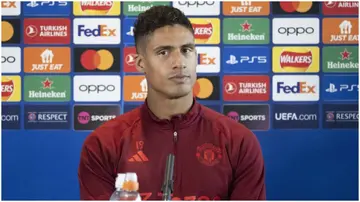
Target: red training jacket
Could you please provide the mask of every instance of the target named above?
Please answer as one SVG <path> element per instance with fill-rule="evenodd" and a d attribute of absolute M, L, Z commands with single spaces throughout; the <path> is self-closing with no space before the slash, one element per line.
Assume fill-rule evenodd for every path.
<path fill-rule="evenodd" d="M 162 200 L 161 188 L 163 181 L 167 156 L 171 153 L 175 155 L 174 178 L 174 191 L 172 200 L 265 200 L 264 163 L 260 146 L 254 134 L 243 125 L 194 101 L 194 105 L 186 115 L 174 117 L 171 121 L 157 119 L 145 103 L 141 106 L 101 125 L 86 138 L 82 150 L 78 173 L 80 188 L 80 200 L 108 200 L 115 189 L 114 185 L 117 173 L 136 172 L 139 180 L 139 191 L 143 200 Z"/>

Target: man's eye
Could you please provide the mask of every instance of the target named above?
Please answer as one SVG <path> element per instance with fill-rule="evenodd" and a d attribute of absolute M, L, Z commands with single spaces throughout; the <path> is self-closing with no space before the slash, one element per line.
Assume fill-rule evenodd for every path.
<path fill-rule="evenodd" d="M 159 55 L 167 55 L 167 51 L 165 50 L 161 50 L 163 51 L 159 51 L 158 54 Z"/>
<path fill-rule="evenodd" d="M 184 53 L 188 53 L 194 51 L 190 48 L 184 48 L 183 51 Z"/>

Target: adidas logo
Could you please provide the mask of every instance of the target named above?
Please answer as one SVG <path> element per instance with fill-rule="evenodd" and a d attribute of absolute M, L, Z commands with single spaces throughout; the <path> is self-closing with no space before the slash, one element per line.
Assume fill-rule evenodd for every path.
<path fill-rule="evenodd" d="M 132 157 L 128 159 L 128 162 L 145 162 L 149 161 L 149 160 L 145 154 L 144 155 L 143 151 L 138 151 L 137 153 L 132 156 Z"/>

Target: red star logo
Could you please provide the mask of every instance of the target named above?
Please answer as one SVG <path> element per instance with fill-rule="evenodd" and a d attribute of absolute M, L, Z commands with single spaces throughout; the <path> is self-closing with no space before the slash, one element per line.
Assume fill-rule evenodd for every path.
<path fill-rule="evenodd" d="M 247 19 L 244 23 L 245 24 L 241 24 L 243 31 L 250 31 L 250 29 L 252 25 L 248 23 Z"/>
<path fill-rule="evenodd" d="M 349 60 L 350 59 L 350 55 L 353 53 L 347 51 L 346 47 L 343 52 L 340 52 L 340 53 L 342 56 L 342 60 L 346 59 Z"/>
<path fill-rule="evenodd" d="M 51 89 L 51 85 L 53 84 L 53 81 L 50 81 L 47 77 L 46 80 L 42 82 L 43 86 L 43 88 L 47 88 Z"/>

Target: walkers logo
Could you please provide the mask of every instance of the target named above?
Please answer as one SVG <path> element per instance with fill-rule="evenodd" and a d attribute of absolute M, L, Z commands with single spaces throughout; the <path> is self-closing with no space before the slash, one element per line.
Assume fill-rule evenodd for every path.
<path fill-rule="evenodd" d="M 124 101 L 144 101 L 147 96 L 147 91 L 148 87 L 146 79 L 144 76 L 125 76 L 124 79 L 124 83 L 123 85 L 125 86 L 124 91 Z"/>
<path fill-rule="evenodd" d="M 62 1 L 31 1 L 29 2 L 25 2 L 23 6 L 23 14 L 26 16 L 69 16 L 71 12 L 71 4 L 70 2 Z"/>
<path fill-rule="evenodd" d="M 16 16 L 20 15 L 21 11 L 21 2 L 19 1 L 1 1 L 1 15 L 4 16 Z"/>
<path fill-rule="evenodd" d="M 319 75 L 273 75 L 272 88 L 273 100 L 276 101 L 319 101 Z"/>
<path fill-rule="evenodd" d="M 190 22 L 191 21 L 195 36 L 195 43 L 198 44 L 219 44 L 220 42 L 220 19 L 218 18 L 189 18 Z"/>
<path fill-rule="evenodd" d="M 296 72 L 319 72 L 319 47 L 273 47 L 273 72 L 279 73 Z"/>
<path fill-rule="evenodd" d="M 322 24 L 323 30 L 322 35 L 323 43 L 328 44 L 358 44 L 358 39 L 359 35 L 358 30 L 358 19 L 356 18 L 324 18 L 323 21 L 323 26 Z"/>
<path fill-rule="evenodd" d="M 318 44 L 320 35 L 319 20 L 318 18 L 273 18 L 273 26 L 272 30 L 273 36 L 273 43 L 276 44 Z"/>
<path fill-rule="evenodd" d="M 359 2 L 357 1 L 340 1 L 342 2 L 336 1 L 326 1 L 328 2 L 323 2 L 322 8 L 324 16 L 325 15 L 358 15 Z"/>
<path fill-rule="evenodd" d="M 194 86 L 193 89 L 193 93 L 195 97 L 199 100 L 219 100 L 220 98 L 220 94 L 219 89 L 220 81 L 219 76 L 198 76 Z"/>
<path fill-rule="evenodd" d="M 136 68 L 136 59 L 137 55 L 136 52 L 136 48 L 133 46 L 129 47 L 124 47 L 123 50 L 123 62 L 124 72 L 129 73 L 136 73 L 138 72 Z"/>
<path fill-rule="evenodd" d="M 70 97 L 71 87 L 70 89 L 71 82 L 69 76 L 24 76 L 24 93 L 25 101 L 32 102 L 59 102 L 70 101 Z"/>
<path fill-rule="evenodd" d="M 70 129 L 71 119 L 71 113 L 69 105 L 25 105 L 24 116 L 25 124 L 24 128 L 27 130 L 55 130 Z"/>
<path fill-rule="evenodd" d="M 215 15 L 219 15 L 220 13 L 220 1 L 173 1 L 173 5 L 172 6 L 179 9 L 184 12 L 185 15 L 198 16 Z"/>
<path fill-rule="evenodd" d="M 210 46 L 203 47 L 205 46 L 201 47 L 196 47 L 197 53 L 198 64 L 196 69 L 197 73 L 216 73 L 220 72 L 220 48 L 215 46 L 212 47 Z"/>
<path fill-rule="evenodd" d="M 19 76 L 2 76 L 1 84 L 2 94 L 2 102 L 19 102 L 21 99 L 21 77 Z"/>
<path fill-rule="evenodd" d="M 70 60 L 71 56 L 70 47 L 24 47 L 24 72 L 29 73 L 69 73 L 71 68 Z"/>
<path fill-rule="evenodd" d="M 144 12 L 153 6 L 164 5 L 170 6 L 170 2 L 152 1 L 127 1 L 123 2 L 123 4 L 124 7 L 123 10 L 125 16 L 136 16 L 141 13 Z"/>
<path fill-rule="evenodd" d="M 341 129 L 354 128 L 358 128 L 359 116 L 358 105 L 356 104 L 324 104 L 323 107 L 323 127 L 326 129 L 330 129 L 334 128 Z"/>
<path fill-rule="evenodd" d="M 270 80 L 268 76 L 259 75 L 253 76 L 254 75 L 246 76 L 235 76 L 225 75 L 223 78 L 223 100 L 226 101 L 268 101 L 270 93 L 269 88 L 270 90 Z"/>
<path fill-rule="evenodd" d="M 262 72 L 267 73 L 270 71 L 271 67 L 270 59 L 271 51 L 269 47 L 265 47 L 243 46 L 231 47 L 229 46 L 222 49 L 222 67 L 226 73 L 241 73 L 250 72 L 248 73 L 257 72 Z"/>
<path fill-rule="evenodd" d="M 323 47 L 322 62 L 323 72 L 343 73 L 347 73 L 358 72 L 359 65 L 358 58 L 358 47 L 356 46 L 333 46 L 329 47 Z"/>
<path fill-rule="evenodd" d="M 75 72 L 120 72 L 120 48 L 102 48 L 96 47 L 98 48 L 74 48 L 74 58 Z"/>
<path fill-rule="evenodd" d="M 19 47 L 2 47 L 1 62 L 1 72 L 4 73 L 17 73 L 21 72 L 21 48 Z"/>
<path fill-rule="evenodd" d="M 224 44 L 269 44 L 269 18 L 223 18 L 223 38 Z"/>
<path fill-rule="evenodd" d="M 66 18 L 24 18 L 24 43 L 27 44 L 70 44 L 70 19 Z"/>
<path fill-rule="evenodd" d="M 2 43 L 3 44 L 19 44 L 20 42 L 20 19 L 5 19 L 7 20 L 2 19 L 1 31 Z"/>
<path fill-rule="evenodd" d="M 323 84 L 323 98 L 324 100 L 345 101 L 351 101 L 349 100 L 357 101 L 358 99 L 359 88 L 358 81 L 358 77 L 357 75 L 347 76 L 341 75 L 337 75 L 335 76 L 324 76 L 322 80 Z"/>
<path fill-rule="evenodd" d="M 120 76 L 113 76 L 107 75 L 105 76 L 74 76 L 74 90 L 73 88 L 74 96 L 74 101 L 81 102 L 87 102 L 96 101 L 100 102 L 111 101 L 117 102 L 120 101 L 121 93 L 121 81 Z"/>
<path fill-rule="evenodd" d="M 2 105 L 2 130 L 15 130 L 20 129 L 20 114 L 21 112 L 20 105 Z"/>
<path fill-rule="evenodd" d="M 245 1 L 235 2 L 228 2 L 225 1 L 221 4 L 223 4 L 223 14 L 226 16 L 256 16 L 269 15 L 270 11 L 270 3 L 268 2 Z"/>
<path fill-rule="evenodd" d="M 296 1 L 292 2 L 286 1 L 288 2 L 273 2 L 272 4 L 273 14 L 319 14 L 319 2 L 303 1 Z"/>
<path fill-rule="evenodd" d="M 301 104 L 297 105 L 287 104 L 273 104 L 273 128 L 276 129 L 315 129 L 319 128 L 319 104 Z"/>
<path fill-rule="evenodd" d="M 104 123 L 113 119 L 120 115 L 120 106 L 118 105 L 75 105 L 74 108 L 74 118 L 73 116 L 74 124 L 74 130 L 90 130 L 90 131 L 94 130 Z"/>
<path fill-rule="evenodd" d="M 75 16 L 116 16 L 120 15 L 121 9 L 121 3 L 120 2 L 110 1 L 88 1 L 87 0 L 83 1 L 73 2 L 73 12 Z"/>
<path fill-rule="evenodd" d="M 122 34 L 124 43 L 134 44 L 135 43 L 134 38 L 134 31 L 133 33 L 134 27 L 134 23 L 136 19 L 137 18 L 124 18 L 123 21 L 123 26 L 122 28 L 123 32 Z"/>
<path fill-rule="evenodd" d="M 75 18 L 73 22 L 74 26 L 74 43 L 77 44 L 119 44 L 120 42 L 121 29 L 120 28 L 120 18 Z"/>
<path fill-rule="evenodd" d="M 269 128 L 269 105 L 265 104 L 261 104 L 247 105 L 237 104 L 239 105 L 224 105 L 223 110 L 223 114 L 227 116 L 235 121 L 240 123 L 247 127 L 248 129 L 253 130 L 268 130 Z"/>

